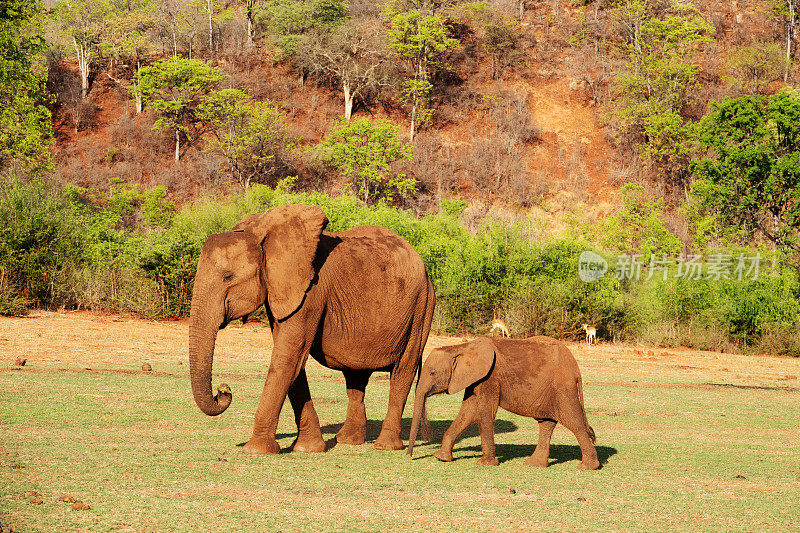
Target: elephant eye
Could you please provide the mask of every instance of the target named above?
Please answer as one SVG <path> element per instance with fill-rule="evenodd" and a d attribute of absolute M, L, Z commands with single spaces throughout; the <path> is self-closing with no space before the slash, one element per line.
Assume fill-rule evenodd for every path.
<path fill-rule="evenodd" d="M 231 272 L 225 272 L 223 275 L 223 281 L 226 282 L 230 281 L 234 276 L 235 275 Z"/>

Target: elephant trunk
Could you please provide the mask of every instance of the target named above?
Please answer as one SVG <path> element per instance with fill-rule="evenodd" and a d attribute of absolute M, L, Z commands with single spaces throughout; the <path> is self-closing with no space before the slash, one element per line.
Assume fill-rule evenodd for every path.
<path fill-rule="evenodd" d="M 199 309 L 197 293 L 193 297 L 190 318 L 189 345 L 190 377 L 193 395 L 196 403 L 202 412 L 210 416 L 217 416 L 226 410 L 232 401 L 232 394 L 229 386 L 225 383 L 219 386 L 216 395 L 212 395 L 211 381 L 212 377 L 213 356 L 216 338 L 222 319 L 216 322 L 208 318 L 207 313 Z"/>
<path fill-rule="evenodd" d="M 407 451 L 408 455 L 413 457 L 413 449 L 420 425 L 424 419 L 427 423 L 425 404 L 429 389 L 429 387 L 418 381 L 415 396 L 413 415 Z"/>

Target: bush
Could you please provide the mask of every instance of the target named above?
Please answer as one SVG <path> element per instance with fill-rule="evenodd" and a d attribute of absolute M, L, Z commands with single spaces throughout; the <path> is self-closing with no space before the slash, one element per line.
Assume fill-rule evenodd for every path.
<path fill-rule="evenodd" d="M 71 277 L 82 262 L 85 245 L 81 221 L 63 190 L 36 179 L 24 181 L 11 177 L 0 182 L 0 268 L 4 273 L 3 291 L 10 296 L 3 299 L 9 302 L 16 302 L 12 308 L 26 301 L 34 305 L 51 306 L 72 304 L 69 290 Z"/>
<path fill-rule="evenodd" d="M 488 218 L 468 232 L 462 221 L 467 203 L 442 199 L 441 211 L 418 218 L 409 211 L 392 208 L 381 202 L 368 207 L 356 197 L 290 192 L 292 179 L 273 189 L 259 184 L 231 197 L 204 200 L 184 206 L 174 217 L 161 189 L 140 192 L 121 185 L 106 198 L 75 186 L 63 191 L 46 183 L 9 180 L 0 197 L 0 314 L 23 314 L 28 306 L 66 305 L 137 314 L 151 318 L 188 315 L 195 269 L 202 245 L 210 234 L 230 230 L 243 216 L 282 205 L 300 203 L 321 206 L 329 218 L 328 231 L 340 231 L 364 224 L 384 225 L 411 243 L 421 255 L 437 292 L 434 328 L 447 333 L 486 333 L 495 308 L 517 337 L 541 334 L 564 339 L 582 339 L 581 323 L 590 323 L 598 327 L 601 338 L 721 350 L 765 351 L 793 355 L 800 355 L 800 342 L 794 333 L 800 323 L 800 282 L 797 271 L 787 266 L 762 274 L 756 279 L 690 279 L 656 276 L 649 280 L 618 279 L 613 271 L 588 284 L 578 278 L 577 257 L 592 246 L 576 238 L 533 243 L 521 228 Z M 663 234 L 650 225 L 653 204 L 633 202 L 626 214 L 626 224 L 637 223 L 639 240 L 625 240 L 633 234 L 621 233 L 618 238 L 632 246 L 667 251 Z M 716 250 L 720 253 L 755 253 L 751 250 Z"/>
<path fill-rule="evenodd" d="M 0 315 L 11 316 L 22 316 L 26 315 L 28 311 L 29 301 L 21 295 L 19 289 L 10 282 L 6 277 L 5 269 L 0 266 Z"/>

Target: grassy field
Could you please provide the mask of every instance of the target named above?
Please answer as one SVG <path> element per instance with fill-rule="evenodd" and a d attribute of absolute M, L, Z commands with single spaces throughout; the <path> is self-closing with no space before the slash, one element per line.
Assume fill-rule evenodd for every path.
<path fill-rule="evenodd" d="M 194 405 L 188 385 L 187 323 L 158 323 L 84 313 L 40 313 L 28 318 L 0 318 L 0 524 L 15 531 L 343 531 L 692 530 L 800 531 L 800 360 L 610 345 L 595 347 L 571 345 L 583 372 L 588 417 L 597 434 L 602 469 L 592 472 L 578 471 L 579 451 L 574 436 L 559 426 L 554 436 L 549 469 L 531 469 L 522 463 L 534 450 L 536 422 L 501 411 L 496 422 L 499 467 L 478 467 L 479 439 L 474 425 L 456 446 L 453 463 L 439 463 L 431 455 L 458 408 L 460 397 L 431 397 L 429 408 L 436 435 L 433 443 L 421 443 L 412 461 L 403 452 L 379 452 L 371 446 L 334 446 L 322 454 L 283 453 L 264 457 L 244 456 L 238 447 L 248 440 L 271 346 L 268 328 L 259 324 L 233 325 L 219 334 L 214 383 L 228 382 L 234 391 L 233 405 L 221 417 L 207 418 Z M 345 417 L 346 397 L 342 376 L 310 361 L 307 372 L 325 436 L 331 439 Z M 367 389 L 368 439 L 376 438 L 389 396 L 386 374 L 376 374 Z M 286 404 L 279 429 L 279 443 L 286 449 L 294 438 L 292 413 Z M 428 348 L 461 340 L 433 336 Z M 83 501 L 90 509 L 73 510 L 68 497 Z M 28 359 L 24 368 L 13 364 L 17 356 Z M 407 435 L 411 409 L 409 402 L 404 419 Z M 152 373 L 141 372 L 143 362 L 152 364 Z"/>

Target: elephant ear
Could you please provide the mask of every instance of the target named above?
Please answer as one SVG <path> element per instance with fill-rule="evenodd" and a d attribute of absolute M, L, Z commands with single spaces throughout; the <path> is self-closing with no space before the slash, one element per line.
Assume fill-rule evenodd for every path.
<path fill-rule="evenodd" d="M 452 394 L 460 391 L 486 377 L 492 369 L 496 357 L 495 348 L 491 341 L 484 337 L 471 342 L 466 345 L 463 351 L 454 358 L 452 374 L 448 388 L 448 394 Z"/>
<path fill-rule="evenodd" d="M 247 231 L 253 233 L 263 248 L 268 301 L 270 309 L 277 320 L 284 319 L 296 311 L 302 303 L 306 293 L 315 275 L 313 263 L 321 234 L 329 221 L 320 207 L 303 205 L 288 205 L 275 208 L 265 213 L 248 215 L 234 227 L 233 231 Z"/>

